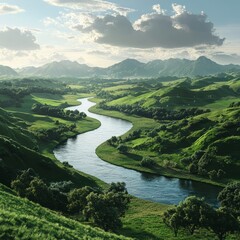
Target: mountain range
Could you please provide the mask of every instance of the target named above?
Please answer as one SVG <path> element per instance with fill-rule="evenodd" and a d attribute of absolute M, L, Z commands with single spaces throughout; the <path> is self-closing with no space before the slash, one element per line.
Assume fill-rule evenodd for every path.
<path fill-rule="evenodd" d="M 183 77 L 205 76 L 208 75 L 226 72 L 233 72 L 240 71 L 240 66 L 231 64 L 229 65 L 221 65 L 203 56 L 196 60 L 178 59 L 158 60 L 154 60 L 147 63 L 143 63 L 133 59 L 127 59 L 123 61 L 106 68 L 92 67 L 85 64 L 79 64 L 78 62 L 65 60 L 58 62 L 52 62 L 39 67 L 27 67 L 14 70 L 9 67 L 3 66 L 0 65 L 0 76 L 14 76 L 27 77 L 31 76 L 46 77 L 65 77 L 88 78 L 94 77 L 103 78 L 146 78 L 170 76 Z"/>

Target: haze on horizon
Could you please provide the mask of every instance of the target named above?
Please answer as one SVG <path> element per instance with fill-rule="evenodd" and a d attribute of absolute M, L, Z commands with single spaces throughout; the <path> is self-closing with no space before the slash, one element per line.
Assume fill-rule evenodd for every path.
<path fill-rule="evenodd" d="M 0 32 L 0 65 L 6 65 L 13 67 L 38 66 L 53 61 L 69 60 L 94 66 L 105 67 L 128 58 L 133 58 L 143 62 L 147 62 L 154 59 L 180 58 L 195 59 L 203 55 L 221 64 L 240 64 L 240 21 L 239 14 L 240 4 L 239 0 L 233 0 L 229 3 L 223 0 L 200 1 L 180 0 L 134 0 L 130 1 L 122 0 L 39 0 L 32 1 L 20 0 L 5 0 L 0 2 L 0 17 L 1 21 Z"/>

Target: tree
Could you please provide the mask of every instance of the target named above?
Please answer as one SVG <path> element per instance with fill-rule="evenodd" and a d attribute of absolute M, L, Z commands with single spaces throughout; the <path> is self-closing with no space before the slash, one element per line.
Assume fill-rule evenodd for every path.
<path fill-rule="evenodd" d="M 215 210 L 212 217 L 210 223 L 209 221 L 209 226 L 212 230 L 217 236 L 219 240 L 224 240 L 226 237 L 228 233 L 233 233 L 240 230 L 239 225 L 239 224 L 236 218 L 233 217 L 226 209 L 222 208 Z"/>
<path fill-rule="evenodd" d="M 163 217 L 163 221 L 166 225 L 167 226 L 174 232 L 174 236 L 176 237 L 180 228 L 183 226 L 183 213 L 180 208 L 175 207 L 175 208 L 170 209 L 165 212 L 164 213 Z"/>
<path fill-rule="evenodd" d="M 117 148 L 117 149 L 119 152 L 124 154 L 125 153 L 128 151 L 128 147 L 126 145 L 120 144 Z"/>
<path fill-rule="evenodd" d="M 178 207 L 183 211 L 184 217 L 183 227 L 187 229 L 191 235 L 192 235 L 197 228 L 206 227 L 207 223 L 207 220 L 211 214 L 213 210 L 211 206 L 204 202 L 204 200 L 196 197 L 197 196 L 190 196 L 185 199 L 182 203 L 180 203 Z"/>
<path fill-rule="evenodd" d="M 212 207 L 203 201 L 203 199 L 200 199 L 195 196 L 191 196 L 187 198 L 176 207 L 172 209 L 171 209 L 164 213 L 164 221 L 166 225 L 172 229 L 175 235 L 176 236 L 177 236 L 178 230 L 181 228 L 188 230 L 191 235 L 193 234 L 196 229 L 203 227 L 208 227 L 208 219 L 212 217 L 212 212 L 214 211 Z"/>
<path fill-rule="evenodd" d="M 229 184 L 220 192 L 218 196 L 218 200 L 220 201 L 222 207 L 226 207 L 235 217 L 239 217 L 240 215 L 240 182 L 235 182 Z"/>
<path fill-rule="evenodd" d="M 88 186 L 85 187 L 77 189 L 73 189 L 68 195 L 68 203 L 67 207 L 69 211 L 69 212 L 74 213 L 81 213 L 86 206 L 87 204 L 87 196 L 92 192 L 94 192 L 94 189 Z"/>
<path fill-rule="evenodd" d="M 113 181 L 110 185 L 110 188 L 109 186 L 108 192 L 112 192 L 116 193 L 120 192 L 123 193 L 128 194 L 126 187 L 126 183 L 124 182 L 119 182 L 115 183 Z"/>
<path fill-rule="evenodd" d="M 107 231 L 110 230 L 114 231 L 122 225 L 120 217 L 124 216 L 124 215 L 130 201 L 130 199 L 128 195 L 124 193 L 119 192 L 119 193 L 110 192 L 104 193 L 97 193 L 91 192 L 87 197 L 87 205 L 83 211 L 83 213 L 86 217 L 90 219 L 98 226 L 102 228 Z"/>
<path fill-rule="evenodd" d="M 29 186 L 30 182 L 37 176 L 33 169 L 29 168 L 29 169 L 22 171 L 23 172 L 19 175 L 18 175 L 16 179 L 11 182 L 11 187 L 16 191 L 18 195 L 22 197 L 26 197 L 26 190 Z"/>
<path fill-rule="evenodd" d="M 26 190 L 26 197 L 30 200 L 34 202 L 36 202 L 42 205 L 43 206 L 50 208 L 52 207 L 52 196 L 51 192 L 48 187 L 43 181 L 43 180 L 37 177 L 35 177 L 30 183 L 28 188 Z"/>

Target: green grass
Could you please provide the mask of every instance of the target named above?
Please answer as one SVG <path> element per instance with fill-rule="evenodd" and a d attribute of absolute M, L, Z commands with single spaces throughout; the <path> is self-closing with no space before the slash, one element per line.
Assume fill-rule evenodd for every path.
<path fill-rule="evenodd" d="M 93 239 L 97 240 L 104 239 L 114 240 L 121 239 L 127 239 L 127 238 L 113 234 L 107 233 L 101 230 L 84 225 L 76 221 L 67 218 L 45 208 L 26 199 L 23 199 L 11 194 L 11 190 L 8 190 L 0 184 L 0 239 L 29 239 L 34 240 L 45 239 L 54 240 L 63 239 L 67 240 L 78 239 Z"/>
<path fill-rule="evenodd" d="M 118 233 L 135 239 L 142 240 L 212 240 L 217 239 L 213 233 L 204 229 L 198 230 L 192 235 L 184 231 L 180 231 L 177 237 L 175 237 L 172 231 L 163 223 L 162 216 L 164 211 L 171 207 L 171 206 L 147 201 L 135 198 L 132 198 L 129 210 L 127 211 L 126 215 L 123 219 L 123 228 Z M 235 235 L 231 235 L 226 238 L 228 240 L 237 240 L 239 236 Z"/>
<path fill-rule="evenodd" d="M 152 173 L 172 177 L 177 177 L 177 178 L 194 180 L 221 186 L 224 186 L 224 183 L 218 182 L 199 176 L 191 174 L 184 170 L 162 166 L 160 164 L 156 167 L 152 169 L 140 166 L 140 162 L 143 156 L 148 157 L 150 156 L 160 162 L 165 159 L 166 160 L 176 160 L 180 157 L 175 154 L 163 154 L 160 159 L 158 154 L 147 150 L 141 151 L 131 150 L 130 153 L 125 154 L 121 154 L 116 148 L 111 146 L 105 142 L 99 146 L 96 150 L 97 155 L 103 160 L 115 165 L 122 166 L 126 168 L 133 169 L 138 171 Z M 146 130 L 151 130 L 160 126 L 161 124 L 151 119 L 147 118 L 140 117 L 127 115 L 116 111 L 108 111 L 100 109 L 96 105 L 89 110 L 95 113 L 105 115 L 118 118 L 129 121 L 134 125 L 131 130 L 123 135 L 123 138 L 135 130 L 140 129 L 143 131 Z M 99 99 L 92 99 L 90 101 L 99 102 Z"/>
<path fill-rule="evenodd" d="M 0 109 L 2 120 L 0 126 L 0 132 L 1 152 L 0 156 L 4 160 L 4 164 L 15 174 L 20 170 L 32 167 L 40 176 L 48 181 L 53 181 L 72 180 L 76 185 L 83 186 L 88 185 L 105 187 L 106 185 L 101 181 L 95 178 L 71 168 L 66 168 L 54 157 L 53 152 L 54 147 L 63 141 L 78 134 L 95 129 L 100 126 L 99 121 L 89 118 L 76 122 L 77 128 L 72 132 L 65 132 L 60 139 L 53 141 L 42 141 L 38 140 L 39 152 L 34 151 L 37 140 L 33 133 L 38 130 L 56 128 L 55 122 L 57 119 L 61 123 L 68 125 L 72 124 L 73 122 L 46 116 L 32 114 L 30 109 L 33 102 L 33 95 L 24 98 L 24 102 L 21 108 L 17 108 L 9 114 L 5 111 Z M 59 104 L 63 103 L 66 98 L 71 99 L 77 99 L 77 96 L 72 96 L 68 95 L 62 98 L 55 95 L 51 96 L 47 95 L 42 95 L 41 102 L 43 103 L 50 103 L 49 98 L 54 105 L 54 101 L 59 101 Z M 48 96 L 46 102 L 44 102 L 44 96 Z M 40 99 L 40 95 L 38 95 L 38 99 Z"/>
<path fill-rule="evenodd" d="M 23 98 L 23 103 L 22 101 L 21 107 L 12 107 L 6 108 L 9 110 L 19 112 L 32 113 L 31 110 L 33 104 L 35 103 L 48 104 L 46 105 L 58 106 L 66 102 L 67 103 L 70 105 L 80 105 L 80 102 L 76 100 L 83 97 L 90 96 L 87 94 L 83 94 L 73 95 L 69 94 L 63 95 L 56 94 L 40 93 L 34 93 L 32 94 L 27 96 Z"/>

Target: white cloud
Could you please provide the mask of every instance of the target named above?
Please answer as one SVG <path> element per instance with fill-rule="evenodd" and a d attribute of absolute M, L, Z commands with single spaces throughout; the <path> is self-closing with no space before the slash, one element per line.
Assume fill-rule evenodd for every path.
<path fill-rule="evenodd" d="M 0 5 L 0 15 L 9 14 L 16 14 L 21 12 L 25 12 L 23 11 L 25 10 L 15 5 L 10 5 L 3 3 L 1 4 Z"/>
<path fill-rule="evenodd" d="M 214 52 L 216 53 L 212 53 L 210 57 L 215 61 L 221 64 L 230 64 L 228 63 L 240 65 L 240 56 L 239 54 L 231 53 L 233 54 L 228 54 L 224 52 Z"/>
<path fill-rule="evenodd" d="M 160 4 L 155 4 L 157 5 L 153 5 L 152 9 L 158 13 L 159 14 L 165 14 L 166 11 L 161 8 Z"/>
<path fill-rule="evenodd" d="M 108 1 L 102 0 L 45 0 L 45 2 L 55 6 L 68 8 L 77 10 L 79 11 L 91 13 L 92 12 L 99 12 L 112 11 L 122 15 L 126 15 L 133 10 L 128 8 L 122 7 L 117 4 Z"/>
<path fill-rule="evenodd" d="M 186 7 L 181 5 L 179 5 L 175 3 L 173 4 L 172 5 L 173 11 L 174 11 L 176 15 L 180 15 L 184 13 L 185 11 L 186 13 Z"/>
<path fill-rule="evenodd" d="M 55 25 L 56 27 L 58 25 L 58 21 L 57 20 L 50 17 L 45 17 L 47 18 L 43 19 L 43 21 L 42 21 L 45 26 Z"/>
<path fill-rule="evenodd" d="M 160 6 L 155 7 L 161 14 L 153 13 L 142 15 L 135 23 L 131 23 L 127 17 L 120 15 L 107 15 L 103 17 L 97 17 L 91 25 L 83 29 L 80 25 L 76 28 L 81 31 L 87 33 L 95 34 L 95 41 L 99 43 L 122 47 L 141 48 L 151 48 L 155 47 L 170 48 L 193 47 L 201 45 L 221 46 L 225 40 L 215 35 L 213 23 L 207 20 L 207 16 L 204 14 L 194 14 L 187 12 L 184 6 L 174 4 L 173 7 L 174 11 L 174 15 L 170 16 L 162 14 L 162 12 Z"/>
<path fill-rule="evenodd" d="M 35 50 L 40 48 L 40 46 L 36 43 L 36 39 L 32 32 L 27 30 L 21 30 L 17 28 L 5 28 L 7 29 L 0 30 L 0 48 L 3 48 L 11 50 Z"/>

